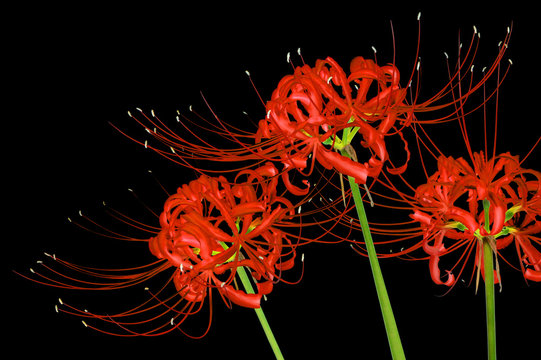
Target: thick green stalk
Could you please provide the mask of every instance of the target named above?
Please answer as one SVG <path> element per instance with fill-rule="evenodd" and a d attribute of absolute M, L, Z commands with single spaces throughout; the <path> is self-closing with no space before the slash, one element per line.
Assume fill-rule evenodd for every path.
<path fill-rule="evenodd" d="M 254 309 L 264 331 L 268 341 L 275 355 L 276 359 L 280 360 L 284 359 L 280 349 L 271 329 L 268 323 L 262 308 Z M 237 272 L 245 289 L 246 293 L 253 294 L 254 292 L 253 288 L 250 282 L 248 275 L 243 267 L 238 267 Z"/>
<path fill-rule="evenodd" d="M 490 242 L 495 240 L 491 235 L 482 239 L 483 244 L 485 293 L 486 309 L 487 337 L 488 359 L 491 360 L 496 360 L 496 345 L 495 310 L 494 272 L 493 257 L 493 253 Z M 489 213 L 490 203 L 487 199 L 483 200 L 483 205 L 485 221 L 485 229 L 488 233 L 490 230 Z"/>
<path fill-rule="evenodd" d="M 393 360 L 400 360 L 405 359 L 405 355 L 402 346 L 398 330 L 381 270 L 371 235 L 367 218 L 359 188 L 353 177 L 348 177 L 349 182 L 356 207 L 365 243 L 377 293 L 391 352 Z"/>
<path fill-rule="evenodd" d="M 493 252 L 489 242 L 486 238 L 483 242 L 484 264 L 484 270 L 486 310 L 487 336 L 488 358 L 490 360 L 496 360 L 496 339 L 495 316 L 495 300 L 494 281 L 493 258 Z"/>

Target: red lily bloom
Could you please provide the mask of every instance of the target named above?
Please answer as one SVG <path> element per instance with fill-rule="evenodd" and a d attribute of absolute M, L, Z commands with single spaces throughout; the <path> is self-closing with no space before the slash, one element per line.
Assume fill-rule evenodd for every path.
<path fill-rule="evenodd" d="M 441 256 L 464 247 L 469 254 L 476 247 L 475 265 L 483 272 L 481 256 L 483 241 L 491 241 L 495 251 L 498 252 L 515 242 L 517 253 L 521 260 L 521 268 L 526 280 L 541 281 L 541 254 L 533 244 L 541 242 L 534 235 L 541 230 L 541 173 L 521 167 L 518 158 L 507 153 L 498 155 L 488 161 L 482 152 L 473 154 L 473 167 L 462 158 L 457 159 L 441 156 L 438 160 L 438 170 L 429 178 L 427 183 L 418 187 L 416 191 L 417 204 L 412 218 L 420 223 L 424 233 L 422 247 L 430 258 L 430 272 L 434 283 L 452 286 L 456 280 L 449 270 L 446 282 L 441 280 L 438 264 Z M 450 240 L 451 244 L 446 247 L 444 243 Z M 496 274 L 495 283 L 500 280 Z M 487 205 L 481 206 L 483 200 Z"/>
<path fill-rule="evenodd" d="M 162 229 L 158 235 L 149 241 L 151 252 L 159 258 L 166 259 L 169 264 L 176 269 L 173 279 L 179 294 L 189 301 L 203 301 L 210 289 L 215 288 L 221 296 L 241 306 L 255 308 L 259 307 L 262 295 L 270 293 L 274 281 L 280 278 L 281 271 L 290 269 L 293 265 L 295 254 L 294 246 L 284 233 L 273 225 L 293 214 L 293 205 L 286 199 L 276 195 L 277 171 L 273 165 L 267 165 L 254 171 L 249 170 L 239 173 L 238 177 L 247 175 L 249 180 L 231 186 L 224 177 L 214 178 L 203 176 L 187 185 L 180 187 L 177 192 L 167 200 L 160 221 Z M 232 284 L 238 266 L 248 267 L 257 281 L 257 294 L 248 294 L 242 290 L 235 289 Z M 259 192 L 254 186 L 254 182 L 260 186 Z M 263 179 L 271 177 L 267 182 Z"/>
<path fill-rule="evenodd" d="M 384 138 L 395 125 L 398 119 L 403 125 L 411 120 L 413 110 L 405 105 L 406 90 L 399 87 L 400 76 L 398 69 L 391 65 L 380 67 L 373 61 L 358 57 L 351 62 L 349 77 L 344 71 L 332 58 L 317 61 L 313 69 L 307 65 L 296 68 L 294 74 L 283 77 L 266 106 L 267 112 L 266 119 L 260 120 L 257 141 L 274 136 L 281 136 L 276 145 L 286 169 L 295 168 L 302 170 L 307 167 L 308 158 L 313 155 L 313 161 L 317 161 L 328 169 L 334 168 L 343 174 L 355 177 L 358 183 L 366 183 L 367 176 L 376 177 L 388 156 L 385 145 Z M 370 159 L 363 163 L 356 162 L 345 156 L 341 155 L 334 150 L 343 150 L 350 140 L 337 138 L 339 132 L 353 127 L 363 138 L 362 145 L 371 151 Z M 369 97 L 368 92 L 374 85 L 380 90 L 376 96 Z M 286 181 L 292 191 L 299 194 L 304 191 L 292 186 Z M 353 90 L 351 83 L 358 89 Z M 328 149 L 325 144 L 332 145 Z"/>
<path fill-rule="evenodd" d="M 137 239 L 121 236 L 112 230 L 110 236 L 128 240 L 148 242 L 150 252 L 159 259 L 147 265 L 134 268 L 109 270 L 84 267 L 67 262 L 53 255 L 49 255 L 56 265 L 64 266 L 67 271 L 62 272 L 43 262 L 40 271 L 34 271 L 31 280 L 50 286 L 72 289 L 105 290 L 125 288 L 142 283 L 162 273 L 173 271 L 169 281 L 157 293 L 151 293 L 150 299 L 132 309 L 115 314 L 100 315 L 62 303 L 56 309 L 88 319 L 99 319 L 118 326 L 124 332 L 110 331 L 82 322 L 87 326 L 106 333 L 125 336 L 146 335 L 158 335 L 178 329 L 184 332 L 180 327 L 189 316 L 202 310 L 205 299 L 209 298 L 212 318 L 212 292 L 217 291 L 229 307 L 231 303 L 250 308 L 260 308 L 261 297 L 270 293 L 275 283 L 283 281 L 282 272 L 293 267 L 296 256 L 296 245 L 288 234 L 280 229 L 294 213 L 294 207 L 289 201 L 277 195 L 278 171 L 271 163 L 254 170 L 246 170 L 238 173 L 234 183 L 230 183 L 222 176 L 215 178 L 203 176 L 178 188 L 177 192 L 169 197 L 159 218 L 160 226 L 158 231 L 117 212 L 112 213 L 120 220 L 138 228 L 155 234 L 149 239 Z M 235 277 L 240 266 L 246 268 L 256 284 L 256 293 L 249 293 L 236 287 Z M 175 289 L 172 295 L 165 295 L 172 285 Z M 152 330 L 141 330 L 142 325 L 152 326 Z M 108 230 L 88 218 L 102 230 Z M 209 331 L 211 319 L 203 336 Z"/>

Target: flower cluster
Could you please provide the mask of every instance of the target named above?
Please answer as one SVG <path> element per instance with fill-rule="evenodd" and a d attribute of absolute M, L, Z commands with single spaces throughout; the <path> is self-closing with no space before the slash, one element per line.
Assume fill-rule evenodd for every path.
<path fill-rule="evenodd" d="M 541 243 L 534 235 L 541 230 L 541 172 L 522 168 L 518 158 L 507 153 L 501 154 L 489 159 L 482 152 L 473 154 L 473 164 L 469 164 L 464 158 L 438 157 L 438 170 L 429 178 L 427 183 L 418 187 L 415 192 L 417 204 L 412 217 L 421 224 L 424 234 L 422 247 L 430 258 L 430 274 L 435 283 L 451 286 L 457 281 L 449 269 L 446 281 L 441 280 L 439 265 L 440 257 L 465 246 L 465 252 L 470 253 L 476 244 L 475 265 L 483 271 L 481 260 L 482 242 L 489 241 L 494 252 L 498 252 L 514 242 L 520 262 L 520 266 L 525 278 L 534 281 L 541 281 L 541 252 L 533 245 Z M 450 238 L 451 244 L 446 247 L 443 242 Z M 499 281 L 497 276 L 494 281 Z"/>
<path fill-rule="evenodd" d="M 156 293 L 146 288 L 151 298 L 134 307 L 115 314 L 109 311 L 105 314 L 81 309 L 61 301 L 56 307 L 57 312 L 63 312 L 82 317 L 84 325 L 105 333 L 124 336 L 154 336 L 178 329 L 183 332 L 181 325 L 189 318 L 200 311 L 207 299 L 212 309 L 212 291 L 216 290 L 228 306 L 234 304 L 249 308 L 259 308 L 262 296 L 270 294 L 274 284 L 284 280 L 283 272 L 293 268 L 296 258 L 296 249 L 300 236 L 295 238 L 280 227 L 290 226 L 289 222 L 295 214 L 295 207 L 290 201 L 278 194 L 279 172 L 272 164 L 268 163 L 254 170 L 249 169 L 239 172 L 233 182 L 229 182 L 224 176 L 212 177 L 203 175 L 187 184 L 180 186 L 175 193 L 169 196 L 159 217 L 160 228 L 133 220 L 121 213 L 111 209 L 113 216 L 131 227 L 154 233 L 150 238 L 140 239 L 120 235 L 118 231 L 112 231 L 82 214 L 83 218 L 103 231 L 103 235 L 124 240 L 146 242 L 150 251 L 157 259 L 147 264 L 129 268 L 102 269 L 77 265 L 64 260 L 53 254 L 45 254 L 54 261 L 51 265 L 41 260 L 39 269 L 31 270 L 33 277 L 23 276 L 40 283 L 60 288 L 88 290 L 113 290 L 131 287 L 164 275 L 170 278 Z M 237 274 L 256 286 L 242 289 L 237 282 Z M 112 324 L 116 330 L 90 323 L 89 319 L 98 319 L 104 324 Z M 76 224 L 95 232 L 81 223 Z M 211 317 L 206 332 L 210 329 Z"/>
<path fill-rule="evenodd" d="M 278 170 L 273 165 L 268 164 L 255 170 L 247 170 L 239 173 L 234 184 L 230 184 L 223 176 L 212 178 L 204 175 L 186 185 L 181 186 L 166 202 L 160 218 L 161 231 L 149 243 L 151 252 L 160 259 L 165 259 L 175 270 L 173 280 L 179 294 L 188 301 L 200 302 L 204 300 L 209 289 L 216 288 L 223 298 L 242 306 L 256 308 L 260 306 L 261 297 L 272 290 L 273 282 L 279 280 L 281 272 L 292 268 L 295 257 L 295 248 L 284 232 L 275 226 L 293 213 L 293 205 L 286 199 L 278 196 L 276 192 Z M 236 289 L 233 284 L 237 270 L 241 266 L 250 269 L 253 278 L 257 280 L 258 293 L 250 294 L 243 290 Z M 243 181 L 239 181 L 243 177 L 248 177 Z"/>
<path fill-rule="evenodd" d="M 384 138 L 394 127 L 398 120 L 403 126 L 410 122 L 413 115 L 412 108 L 405 105 L 406 90 L 400 87 L 400 73 L 394 65 L 379 66 L 372 60 L 356 57 L 351 62 L 349 76 L 331 57 L 324 60 L 318 60 L 313 68 L 307 65 L 297 67 L 292 75 L 285 76 L 279 83 L 266 107 L 266 117 L 260 121 L 256 141 L 260 142 L 275 136 L 279 138 L 275 145 L 286 170 L 284 180 L 291 192 L 301 194 L 308 191 L 291 185 L 286 171 L 293 168 L 303 171 L 308 167 L 308 159 L 313 156 L 312 164 L 317 161 L 327 169 L 335 169 L 342 174 L 354 177 L 357 183 L 364 184 L 368 177 L 377 177 L 388 157 Z M 361 145 L 371 151 L 368 161 L 357 162 L 340 153 L 348 146 L 356 132 L 362 135 Z M 394 172 L 405 170 L 404 166 Z M 338 136 L 343 132 L 342 139 Z"/>
<path fill-rule="evenodd" d="M 402 175 L 410 163 L 410 153 L 403 129 L 408 128 L 417 131 L 417 125 L 456 120 L 465 113 L 464 106 L 469 96 L 476 91 L 497 71 L 508 41 L 509 31 L 497 58 L 477 83 L 473 79 L 473 63 L 478 35 L 474 35 L 463 59 L 459 56 L 454 73 L 449 72 L 449 82 L 425 102 L 418 101 L 419 89 L 401 87 L 401 75 L 394 63 L 383 66 L 361 56 L 352 59 L 348 74 L 330 57 L 317 61 L 313 67 L 306 64 L 295 68 L 293 73 L 282 78 L 265 107 L 265 115 L 254 132 L 225 123 L 211 110 L 216 123 L 199 117 L 195 122 L 180 114 L 176 121 L 184 126 L 186 134 L 173 131 L 153 113 L 151 118 L 138 108 L 141 115 L 128 114 L 154 139 L 165 145 L 165 149 L 145 140 L 133 140 L 180 165 L 198 172 L 199 178 L 181 186 L 165 202 L 157 228 L 134 221 L 132 225 L 152 233 L 143 239 L 124 238 L 147 242 L 150 251 L 158 260 L 148 265 L 122 270 L 108 270 L 77 266 L 52 256 L 53 260 L 85 278 L 64 274 L 44 264 L 44 272 L 36 273 L 41 283 L 63 288 L 100 290 L 124 288 L 144 282 L 162 273 L 170 274 L 169 281 L 145 303 L 117 314 L 100 315 L 62 304 L 61 311 L 87 318 L 96 318 L 118 326 L 130 335 L 157 335 L 177 329 L 189 316 L 198 312 L 208 298 L 212 309 L 212 296 L 217 292 L 226 304 L 258 309 L 262 298 L 273 290 L 273 285 L 283 280 L 283 272 L 294 267 L 297 246 L 331 236 L 349 240 L 352 231 L 360 228 L 360 222 L 350 216 L 345 190 L 341 188 L 346 211 L 338 211 L 324 189 L 331 181 L 322 174 L 320 187 L 311 186 L 306 178 L 301 179 L 304 186 L 294 185 L 289 171 L 294 170 L 307 177 L 312 174 L 316 163 L 341 175 L 351 176 L 357 184 L 366 184 L 369 177 L 377 180 L 384 169 L 391 174 Z M 514 242 L 525 278 L 541 282 L 541 254 L 535 245 L 540 243 L 536 235 L 541 229 L 541 173 L 523 168 L 517 158 L 505 153 L 488 160 L 483 152 L 472 156 L 473 166 L 465 160 L 442 156 L 438 160 L 438 170 L 406 200 L 409 207 L 414 206 L 413 221 L 420 223 L 423 238 L 421 246 L 429 257 L 431 276 L 435 283 L 451 286 L 457 281 L 450 269 L 446 281 L 440 274 L 440 257 L 464 247 L 469 254 L 477 243 L 477 254 L 481 255 L 483 242 L 489 242 L 496 253 Z M 391 135 L 398 135 L 404 146 L 405 162 L 397 167 L 391 162 L 386 141 Z M 313 216 L 313 220 L 294 222 L 293 217 L 300 216 L 301 204 L 308 203 L 318 194 L 320 206 L 304 215 Z M 418 113 L 452 108 L 440 117 L 418 121 Z M 312 225 L 322 231 L 322 235 L 303 238 L 300 233 L 303 227 Z M 256 287 L 255 291 L 244 285 L 246 269 Z M 151 330 L 137 331 L 130 328 L 160 322 Z M 344 236 L 332 231 L 344 222 L 347 228 Z M 408 87 L 420 65 L 417 59 L 408 83 Z M 295 206 L 287 195 L 303 196 Z M 295 228 L 300 234 L 292 236 L 284 227 Z M 358 133 L 360 146 L 353 148 L 353 139 Z M 200 163 L 210 161 L 213 165 L 205 170 Z M 476 255 L 476 264 L 482 272 L 481 257 Z M 233 164 L 234 169 L 222 170 L 226 162 Z M 118 213 L 121 220 L 129 224 L 132 220 Z M 237 285 L 238 276 L 243 280 L 244 290 Z M 227 140 L 233 147 L 221 146 L 222 140 Z M 172 296 L 164 296 L 165 289 L 174 291 Z M 207 131 L 204 136 L 195 132 L 196 128 Z M 405 99 L 409 90 L 412 100 L 409 104 Z M 330 202 L 325 205 L 322 195 L 326 195 Z M 316 214 L 323 214 L 324 220 L 316 219 Z M 234 180 L 227 179 L 225 174 L 233 174 Z M 281 185 L 288 190 L 281 193 L 278 189 Z M 211 136 L 219 138 L 220 146 Z M 387 232 L 395 235 L 402 230 Z M 361 150 L 367 156 L 357 156 Z M 275 168 L 279 162 L 284 169 Z"/>

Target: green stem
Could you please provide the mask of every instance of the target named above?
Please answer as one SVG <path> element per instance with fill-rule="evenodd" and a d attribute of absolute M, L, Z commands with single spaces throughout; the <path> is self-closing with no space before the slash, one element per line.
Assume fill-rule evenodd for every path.
<path fill-rule="evenodd" d="M 490 360 L 496 360 L 496 339 L 495 316 L 495 302 L 493 253 L 490 242 L 495 240 L 491 235 L 482 239 L 483 244 L 485 293 L 486 309 L 487 338 L 488 358 Z M 483 200 L 483 205 L 485 221 L 485 230 L 490 233 L 490 222 L 489 213 L 490 203 L 488 199 Z"/>
<path fill-rule="evenodd" d="M 261 307 L 254 309 L 264 331 L 268 341 L 275 355 L 276 359 L 284 359 L 280 349 Z M 248 275 L 243 267 L 238 267 L 237 272 L 245 289 L 246 293 L 253 294 L 254 292 L 253 288 L 248 277 Z"/>
<path fill-rule="evenodd" d="M 493 258 L 493 252 L 489 243 L 489 241 L 485 240 L 483 242 L 485 286 L 486 311 L 487 333 L 488 359 L 491 360 L 496 360 L 496 339 L 495 316 L 495 300 L 494 281 Z"/>
<path fill-rule="evenodd" d="M 365 210 L 359 188 L 353 177 L 348 177 L 349 183 L 351 188 L 357 211 L 367 251 L 381 310 L 393 360 L 400 360 L 405 359 L 405 355 L 402 346 L 398 330 L 382 274 L 373 242 Z"/>

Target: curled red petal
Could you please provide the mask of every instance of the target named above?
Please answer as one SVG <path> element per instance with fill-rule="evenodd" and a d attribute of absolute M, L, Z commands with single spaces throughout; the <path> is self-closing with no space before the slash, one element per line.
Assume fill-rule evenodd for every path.
<path fill-rule="evenodd" d="M 533 270 L 535 269 L 527 268 L 524 273 L 524 277 L 529 280 L 535 281 L 537 282 L 541 282 L 541 271 Z"/>
<path fill-rule="evenodd" d="M 220 292 L 228 298 L 232 302 L 240 306 L 251 308 L 260 308 L 260 303 L 262 294 L 248 294 L 244 291 L 235 289 L 232 285 L 225 285 L 224 287 L 220 288 Z"/>
<path fill-rule="evenodd" d="M 308 181 L 303 179 L 303 183 L 306 185 L 303 189 L 291 183 L 290 179 L 289 178 L 289 171 L 284 171 L 281 176 L 283 181 L 283 182 L 286 187 L 288 191 L 295 195 L 300 196 L 308 194 L 309 190 L 310 190 Z"/>
<path fill-rule="evenodd" d="M 472 214 L 467 211 L 457 207 L 453 206 L 447 212 L 448 216 L 453 219 L 465 225 L 471 233 L 479 229 L 479 225 Z"/>
<path fill-rule="evenodd" d="M 258 293 L 264 295 L 270 294 L 273 288 L 273 282 L 269 280 L 268 281 L 260 282 L 257 283 L 257 285 Z"/>
<path fill-rule="evenodd" d="M 430 225 L 432 221 L 432 217 L 429 215 L 418 210 L 414 210 L 414 213 L 410 215 L 410 217 L 426 225 Z"/>
<path fill-rule="evenodd" d="M 365 184 L 366 182 L 369 171 L 365 165 L 354 161 L 336 152 L 327 150 L 327 149 L 318 148 L 317 157 L 322 165 L 330 169 L 334 167 L 338 171 L 344 175 L 354 177 L 357 184 Z"/>
<path fill-rule="evenodd" d="M 452 286 L 455 282 L 454 275 L 449 271 L 447 271 L 447 281 L 441 281 L 441 275 L 439 267 L 440 255 L 432 255 L 429 259 L 429 266 L 431 278 L 435 284 L 448 286 Z"/>
<path fill-rule="evenodd" d="M 398 167 L 392 168 L 387 167 L 387 171 L 392 174 L 394 175 L 398 175 L 404 173 L 406 170 L 411 157 L 411 154 L 408 147 L 408 142 L 406 141 L 402 132 L 398 133 L 404 144 L 404 149 L 406 152 L 406 159 L 404 164 Z"/>

